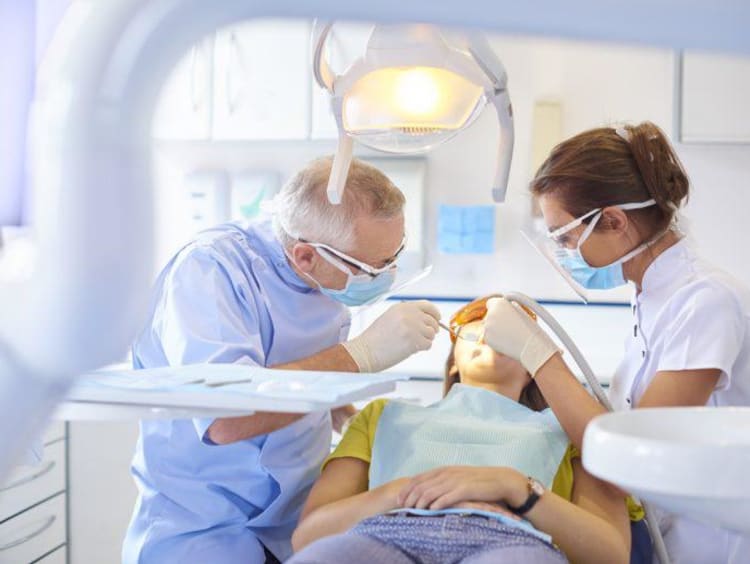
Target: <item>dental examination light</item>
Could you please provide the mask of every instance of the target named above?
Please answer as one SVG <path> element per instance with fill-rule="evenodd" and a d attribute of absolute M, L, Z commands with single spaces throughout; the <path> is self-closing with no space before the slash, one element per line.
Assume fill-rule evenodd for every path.
<path fill-rule="evenodd" d="M 376 25 L 371 32 L 364 56 L 358 59 L 340 75 L 335 75 L 326 58 L 326 42 L 334 23 L 316 22 L 313 32 L 313 70 L 316 82 L 330 93 L 332 110 L 338 127 L 338 145 L 328 186 L 329 201 L 340 204 L 351 159 L 354 140 L 378 151 L 399 154 L 423 153 L 447 141 L 474 122 L 488 103 L 494 105 L 498 118 L 500 137 L 492 196 L 497 203 L 505 200 L 514 139 L 514 126 L 505 70 L 483 34 L 477 32 L 456 35 L 458 45 L 449 45 L 444 34 L 437 26 L 422 24 L 398 25 Z"/>
<path fill-rule="evenodd" d="M 606 394 L 602 388 L 593 371 L 578 347 L 563 328 L 547 310 L 534 300 L 525 294 L 517 292 L 504 293 L 504 299 L 527 308 L 535 313 L 561 341 L 578 366 L 596 398 L 609 412 L 613 412 L 613 407 Z M 653 543 L 654 549 L 661 564 L 669 564 L 669 559 L 664 541 L 659 528 L 657 519 L 647 503 L 640 501 L 646 515 L 646 521 Z"/>

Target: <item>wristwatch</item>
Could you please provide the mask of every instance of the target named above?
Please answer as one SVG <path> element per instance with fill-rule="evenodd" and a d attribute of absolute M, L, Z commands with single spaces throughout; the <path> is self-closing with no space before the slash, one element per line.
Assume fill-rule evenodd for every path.
<path fill-rule="evenodd" d="M 525 514 L 532 509 L 537 502 L 544 493 L 545 489 L 544 485 L 534 478 L 528 475 L 527 480 L 528 496 L 525 502 L 519 507 L 508 506 L 508 509 L 515 514 L 521 516 Z"/>

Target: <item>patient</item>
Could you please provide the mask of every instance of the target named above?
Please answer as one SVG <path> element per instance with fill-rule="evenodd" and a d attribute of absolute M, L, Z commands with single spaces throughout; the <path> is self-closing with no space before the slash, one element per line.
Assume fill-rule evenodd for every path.
<path fill-rule="evenodd" d="M 517 361 L 497 354 L 480 341 L 487 297 L 471 303 L 454 316 L 450 324 L 458 336 L 446 365 L 445 398 L 425 408 L 382 399 L 371 402 L 356 416 L 333 454 L 328 458 L 304 508 L 292 541 L 296 554 L 289 562 L 296 564 L 334 562 L 433 563 L 564 562 L 568 559 L 578 563 L 629 562 L 631 540 L 628 508 L 622 494 L 589 475 L 530 376 Z M 530 477 L 543 484 L 544 490 L 535 502 Z M 629 512 L 637 519 L 638 507 Z"/>

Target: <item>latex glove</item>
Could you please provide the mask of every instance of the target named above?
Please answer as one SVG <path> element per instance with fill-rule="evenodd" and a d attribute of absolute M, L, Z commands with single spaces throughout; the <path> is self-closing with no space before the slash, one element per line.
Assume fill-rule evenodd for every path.
<path fill-rule="evenodd" d="M 400 362 L 415 353 L 430 348 L 439 329 L 440 312 L 435 305 L 425 300 L 395 304 L 373 322 L 361 335 L 343 344 L 359 368 L 360 372 L 379 372 Z"/>
<path fill-rule="evenodd" d="M 541 366 L 560 350 L 554 342 L 538 324 L 516 304 L 510 302 L 503 298 L 492 298 L 487 303 L 487 312 L 484 322 L 484 341 L 497 352 L 520 361 L 526 370 L 534 377 Z"/>

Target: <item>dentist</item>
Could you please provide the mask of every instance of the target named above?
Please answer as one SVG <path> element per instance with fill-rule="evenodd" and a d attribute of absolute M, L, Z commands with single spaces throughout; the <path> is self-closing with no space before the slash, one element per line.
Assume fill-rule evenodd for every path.
<path fill-rule="evenodd" d="M 582 133 L 556 146 L 531 183 L 531 191 L 541 208 L 551 241 L 557 242 L 559 262 L 584 288 L 606 289 L 632 283 L 634 290 L 632 302 L 633 324 L 626 341 L 624 357 L 613 378 L 609 395 L 615 409 L 669 406 L 750 406 L 750 293 L 738 280 L 702 261 L 676 227 L 675 215 L 688 196 L 689 182 L 677 156 L 661 129 L 648 121 L 635 126 L 596 129 Z M 495 350 L 520 360 L 533 377 L 572 441 L 580 447 L 586 424 L 604 410 L 579 384 L 566 365 L 555 343 L 528 316 L 504 299 L 489 303 L 484 338 Z M 717 562 L 737 564 L 747 562 L 750 555 L 750 538 L 673 515 L 660 515 L 660 525 L 672 564 Z"/>
<path fill-rule="evenodd" d="M 358 160 L 352 161 L 341 206 L 330 205 L 325 194 L 332 160 L 324 157 L 309 164 L 289 181 L 278 196 L 275 224 L 224 225 L 204 232 L 177 254 L 158 277 L 149 319 L 132 348 L 135 369 L 206 362 L 235 363 L 288 369 L 375 372 L 386 368 L 431 345 L 438 330 L 439 311 L 429 302 L 400 303 L 390 308 L 357 338 L 346 340 L 351 320 L 347 307 L 363 304 L 387 291 L 393 283 L 397 259 L 404 246 L 404 196 L 380 171 Z M 291 555 L 290 539 L 303 503 L 330 447 L 331 417 L 329 413 L 294 414 L 258 413 L 250 416 L 221 419 L 165 420 L 142 421 L 132 471 L 140 493 L 123 547 L 123 563 L 164 563 L 200 562 L 253 563 L 282 561 Z"/>

